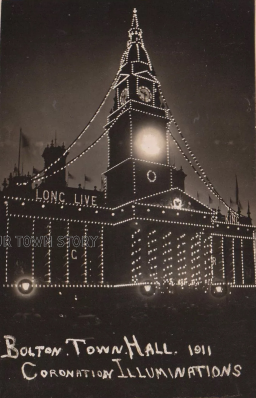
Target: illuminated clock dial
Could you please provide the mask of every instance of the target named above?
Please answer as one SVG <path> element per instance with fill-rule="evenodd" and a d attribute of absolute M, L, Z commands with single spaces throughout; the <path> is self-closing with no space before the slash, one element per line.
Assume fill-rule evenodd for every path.
<path fill-rule="evenodd" d="M 146 102 L 144 103 L 148 103 L 151 102 L 152 98 L 152 94 L 150 90 L 147 87 L 141 86 L 138 89 L 138 95 L 141 101 Z"/>
<path fill-rule="evenodd" d="M 128 98 L 128 89 L 126 88 L 122 90 L 120 97 L 120 101 L 121 105 L 124 105 Z"/>

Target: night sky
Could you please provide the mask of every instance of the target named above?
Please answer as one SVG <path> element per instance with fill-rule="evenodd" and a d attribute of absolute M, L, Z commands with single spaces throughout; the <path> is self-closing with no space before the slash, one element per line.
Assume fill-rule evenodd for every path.
<path fill-rule="evenodd" d="M 201 164 L 218 191 L 229 204 L 230 197 L 235 201 L 235 174 L 238 178 L 240 197 L 245 214 L 249 198 L 255 224 L 256 220 L 255 181 L 254 108 L 254 11 L 253 0 L 150 0 L 102 1 L 90 0 L 4 0 L 2 6 L 1 47 L 1 83 L 0 180 L 8 176 L 18 158 L 18 140 L 20 126 L 30 139 L 32 147 L 23 151 L 22 158 L 25 173 L 32 172 L 32 166 L 42 170 L 43 162 L 41 155 L 46 144 L 53 140 L 56 130 L 58 144 L 65 142 L 66 146 L 78 135 L 93 115 L 110 86 L 119 66 L 121 56 L 126 47 L 133 9 L 137 7 L 140 26 L 143 30 L 144 42 L 169 105 L 175 118 Z M 100 144 L 72 166 L 68 171 L 77 178 L 71 184 L 83 183 L 83 174 L 87 174 L 93 181 L 87 187 L 100 186 L 100 173 L 106 170 L 107 153 L 106 140 L 102 139 Z M 111 97 L 95 122 L 72 152 L 69 158 L 88 146 L 101 132 L 112 105 Z M 194 180 L 188 178 L 188 190 L 195 195 L 198 190 L 202 198 L 207 204 L 207 195 Z M 183 164 L 173 152 L 170 156 L 178 167 Z M 185 172 L 189 175 L 189 170 L 184 166 Z"/>

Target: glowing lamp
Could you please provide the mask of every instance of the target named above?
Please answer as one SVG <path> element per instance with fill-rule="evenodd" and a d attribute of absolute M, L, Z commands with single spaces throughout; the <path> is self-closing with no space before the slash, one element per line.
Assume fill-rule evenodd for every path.
<path fill-rule="evenodd" d="M 149 284 L 144 284 L 146 285 L 141 285 L 140 287 L 140 291 L 142 295 L 147 296 L 149 297 L 154 295 L 155 293 L 155 289 L 156 291 L 155 285 Z"/>
<path fill-rule="evenodd" d="M 216 286 L 211 286 L 211 292 L 214 297 L 222 298 L 223 297 L 227 295 L 227 286 L 225 285 L 214 285 Z"/>
<path fill-rule="evenodd" d="M 18 287 L 18 289 L 20 293 L 24 294 L 28 294 L 32 292 L 33 288 L 33 286 L 31 280 L 27 279 L 23 279 L 19 282 Z"/>
<path fill-rule="evenodd" d="M 141 148 L 144 153 L 151 155 L 157 155 L 160 151 L 160 149 L 158 141 L 156 136 L 151 133 L 147 133 L 143 135 L 141 144 Z"/>
<path fill-rule="evenodd" d="M 29 282 L 23 282 L 21 286 L 24 291 L 28 291 L 30 286 Z"/>
<path fill-rule="evenodd" d="M 164 148 L 165 142 L 161 133 L 159 130 L 153 127 L 146 127 L 148 128 L 143 128 L 138 134 L 138 136 L 136 140 L 136 146 L 141 155 L 152 157 L 156 157 L 157 156 L 162 152 Z"/>

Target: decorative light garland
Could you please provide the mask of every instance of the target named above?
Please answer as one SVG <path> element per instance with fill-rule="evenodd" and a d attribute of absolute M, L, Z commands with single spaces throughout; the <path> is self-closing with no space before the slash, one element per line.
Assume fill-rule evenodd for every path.
<path fill-rule="evenodd" d="M 35 229 L 35 219 L 32 219 L 32 245 L 31 249 L 32 253 L 31 254 L 31 269 L 32 283 L 34 283 L 34 279 L 35 273 L 34 275 L 35 269 L 34 270 L 35 260 L 35 249 L 34 245 Z"/>
<path fill-rule="evenodd" d="M 76 138 L 67 148 L 62 155 L 58 159 L 51 163 L 48 167 L 41 171 L 31 178 L 31 181 L 36 181 L 41 180 L 41 178 L 37 178 L 43 173 L 44 173 L 61 160 L 64 156 L 68 154 L 68 152 L 76 143 L 83 135 L 85 133 L 92 123 L 101 110 L 110 94 L 114 86 L 119 74 L 119 70 L 114 78 L 114 79 L 104 98 L 97 109 L 93 116 L 82 131 Z"/>
<path fill-rule="evenodd" d="M 50 242 L 51 236 L 51 227 L 52 229 L 51 221 L 49 221 L 48 228 L 47 237 L 48 235 L 48 243 L 47 260 L 47 264 L 46 262 L 47 268 L 47 272 L 46 276 L 48 276 L 48 283 L 51 283 L 51 246 Z M 35 220 L 35 217 L 34 218 Z"/>
<path fill-rule="evenodd" d="M 241 259 L 241 264 L 242 278 L 242 282 L 243 286 L 245 284 L 244 273 L 244 268 L 243 253 L 243 239 L 241 239 L 240 241 L 241 253 L 240 251 Z"/>
<path fill-rule="evenodd" d="M 66 246 L 66 276 L 65 274 L 66 278 L 66 282 L 68 285 L 70 281 L 69 278 L 70 274 L 69 267 L 69 255 L 70 257 L 69 248 L 69 241 L 67 238 Z M 67 225 L 66 235 L 68 239 L 69 238 L 70 232 L 70 223 L 68 220 Z"/>
<path fill-rule="evenodd" d="M 157 177 L 156 173 L 154 171 L 150 170 L 147 172 L 147 177 L 148 181 L 152 183 L 156 181 Z M 150 175 L 154 175 L 153 176 L 151 179 Z"/>
<path fill-rule="evenodd" d="M 84 283 L 87 284 L 88 282 L 88 272 L 87 268 L 88 264 L 87 257 L 87 246 L 85 243 L 84 247 L 84 251 L 83 256 L 84 259 L 83 264 L 83 269 L 84 271 L 82 275 L 84 276 Z M 88 234 L 88 230 L 87 225 L 88 224 L 84 223 L 84 238 L 87 239 Z"/>
<path fill-rule="evenodd" d="M 235 265 L 236 267 L 235 260 L 235 240 L 233 236 L 232 241 L 232 259 L 233 275 L 233 284 L 237 283 L 236 282 L 236 270 Z"/>
<path fill-rule="evenodd" d="M 8 260 L 9 250 L 9 246 L 7 243 L 5 250 L 5 281 L 7 284 L 8 280 Z M 8 238 L 9 234 L 9 225 L 10 221 L 9 216 L 8 201 L 5 201 L 4 203 L 6 207 L 6 213 L 5 211 L 6 219 L 6 235 Z"/>
<path fill-rule="evenodd" d="M 104 239 L 104 228 L 105 227 L 101 226 L 100 235 L 100 259 L 101 257 L 100 266 L 100 283 L 103 284 L 104 282 Z"/>
<path fill-rule="evenodd" d="M 131 244 L 132 249 L 131 254 L 131 270 L 132 276 L 131 278 L 133 283 L 138 283 L 140 278 L 142 274 L 141 269 L 142 268 L 141 263 L 142 259 L 141 258 L 141 244 L 140 242 L 142 241 L 141 234 L 141 229 L 139 228 L 134 231 L 135 232 L 131 235 L 132 241 L 132 246 Z"/>
<path fill-rule="evenodd" d="M 33 177 L 33 181 L 36 181 L 45 180 L 65 169 L 68 167 L 81 157 L 97 144 L 109 131 L 117 121 L 121 115 L 128 111 L 126 109 L 118 115 L 109 128 L 102 133 L 97 139 L 84 150 L 78 155 L 76 156 L 63 166 L 59 169 L 58 169 L 51 174 L 47 175 L 43 175 L 45 176 L 39 178 Z"/>
<path fill-rule="evenodd" d="M 192 163 L 188 158 L 183 151 L 175 138 L 171 132 L 170 133 L 170 134 L 174 141 L 177 147 L 178 147 L 182 154 L 199 177 L 206 186 L 226 207 L 228 209 L 232 212 L 234 212 L 234 211 L 224 200 L 218 193 L 209 179 L 191 149 L 188 143 L 182 133 L 178 125 L 173 116 L 161 89 L 161 85 L 159 85 L 159 91 L 162 98 L 166 107 L 170 114 L 170 122 L 173 122 L 178 132 L 188 151 L 195 163 L 198 167 L 203 176 L 203 178 L 200 174 L 195 168 Z"/>

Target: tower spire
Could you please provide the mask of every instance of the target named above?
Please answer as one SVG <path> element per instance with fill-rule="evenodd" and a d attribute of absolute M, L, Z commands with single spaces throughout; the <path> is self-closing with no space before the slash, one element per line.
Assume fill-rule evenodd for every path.
<path fill-rule="evenodd" d="M 139 28 L 139 26 L 137 14 L 137 10 L 135 7 L 133 10 L 133 14 L 131 27 L 134 28 Z"/>
<path fill-rule="evenodd" d="M 130 41 L 129 39 L 128 45 L 130 45 L 133 43 L 139 43 L 143 45 L 144 45 L 142 38 L 142 31 L 139 27 L 138 17 L 137 16 L 137 11 L 135 7 L 133 10 L 133 14 L 131 26 L 130 30 L 128 31 L 129 37 Z"/>
<path fill-rule="evenodd" d="M 143 42 L 143 34 L 142 30 L 139 25 L 137 14 L 137 10 L 135 7 L 133 10 L 133 14 L 132 18 L 131 27 L 128 32 L 129 39 L 127 42 L 127 47 L 123 54 L 121 58 L 119 72 L 123 72 L 128 73 L 123 69 L 126 65 L 132 63 L 130 62 L 142 63 L 145 70 L 145 64 L 148 64 L 148 68 L 152 73 L 153 68 L 149 57 Z"/>

